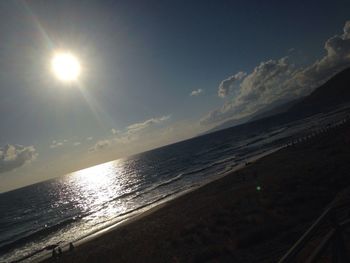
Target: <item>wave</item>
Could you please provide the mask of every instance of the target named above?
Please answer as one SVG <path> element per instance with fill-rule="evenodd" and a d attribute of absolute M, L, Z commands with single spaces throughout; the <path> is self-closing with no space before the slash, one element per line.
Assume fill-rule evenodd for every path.
<path fill-rule="evenodd" d="M 112 199 L 103 204 L 99 209 L 92 211 L 85 215 L 84 216 L 92 214 L 102 210 L 106 208 L 111 203 L 117 200 L 119 200 L 131 196 L 131 199 L 135 199 L 141 196 L 149 193 L 160 188 L 173 183 L 182 179 L 183 177 L 195 174 L 199 174 L 204 171 L 208 170 L 213 167 L 220 165 L 224 163 L 230 162 L 235 159 L 236 159 L 236 156 L 232 156 L 227 158 L 226 158 L 213 162 L 206 166 L 187 172 L 180 173 L 176 176 L 164 181 L 162 181 L 149 187 L 148 187 L 141 189 L 136 189 L 132 191 L 127 192 Z M 128 211 L 118 214 L 117 217 L 123 216 L 135 210 L 128 210 Z M 148 202 L 145 206 L 149 205 L 149 203 Z M 139 209 L 139 206 L 138 208 L 135 209 Z"/>
<path fill-rule="evenodd" d="M 201 167 L 200 168 L 189 171 L 183 174 L 183 176 L 197 174 L 199 174 L 204 171 L 207 171 L 216 166 L 233 161 L 234 160 L 235 162 L 237 158 L 235 154 L 234 156 L 232 156 L 222 159 L 212 162 L 208 165 Z"/>
<path fill-rule="evenodd" d="M 174 182 L 180 180 L 185 174 L 183 173 L 181 173 L 176 176 L 168 180 L 164 181 L 161 182 L 157 184 L 150 187 L 144 189 L 140 191 L 140 190 L 138 191 L 139 193 L 134 196 L 133 199 L 134 199 L 142 195 L 150 192 L 163 186 L 168 185 Z"/>
<path fill-rule="evenodd" d="M 173 183 L 181 179 L 185 176 L 196 174 L 200 174 L 201 172 L 209 170 L 214 167 L 220 165 L 227 163 L 231 163 L 230 167 L 236 165 L 238 160 L 237 156 L 231 156 L 226 158 L 225 158 L 212 162 L 208 165 L 186 172 L 180 173 L 176 176 L 164 181 L 162 181 L 150 187 L 142 189 L 139 189 L 125 193 L 107 202 L 100 207 L 100 209 L 92 211 L 91 210 L 80 217 L 81 218 L 94 213 L 105 208 L 107 206 L 112 202 L 118 199 L 124 198 L 132 195 L 132 199 L 133 199 L 162 187 Z M 36 239 L 47 236 L 48 234 L 56 231 L 78 220 L 75 218 L 69 218 L 57 224 L 30 234 L 12 242 L 6 244 L 0 247 L 0 252 L 8 252 L 13 249 L 18 247 L 23 244 L 34 239 Z M 153 196 L 157 199 L 148 200 L 150 201 L 132 209 L 127 210 L 117 215 L 113 218 L 109 218 L 108 220 L 96 224 L 104 227 L 98 228 L 101 230 L 106 227 L 105 223 L 112 222 L 117 223 L 116 219 L 123 220 L 127 219 L 128 215 L 150 206 L 167 198 L 185 190 L 182 188 L 177 189 L 173 188 L 171 192 L 164 193 L 158 196 Z M 29 254 L 13 262 L 18 262 L 31 257 L 45 250 L 45 248 L 40 248 Z M 245 151 L 245 156 L 249 156 L 249 153 Z M 84 237 L 86 237 L 94 233 L 90 233 Z M 78 239 L 84 238 L 83 236 Z M 124 219 L 120 218 L 124 217 Z M 95 232 L 99 230 L 93 231 Z"/>
<path fill-rule="evenodd" d="M 213 162 L 206 166 L 196 169 L 187 172 L 181 173 L 174 177 L 168 180 L 164 181 L 161 182 L 148 188 L 142 190 L 136 195 L 132 198 L 136 198 L 142 195 L 150 192 L 163 186 L 168 185 L 183 178 L 183 177 L 194 174 L 198 174 L 211 168 L 221 164 L 229 162 L 237 158 L 234 156 L 230 157 L 226 158 Z"/>
<path fill-rule="evenodd" d="M 28 235 L 25 235 L 21 237 L 20 238 L 6 243 L 0 247 L 0 253 L 6 253 L 26 243 L 35 239 L 40 239 L 38 238 L 44 237 L 51 233 L 55 232 L 63 227 L 75 222 L 81 218 L 82 217 L 72 217 L 74 218 L 69 218 L 58 223 L 54 225 L 40 229 L 37 231 L 30 232 Z"/>
<path fill-rule="evenodd" d="M 149 193 L 167 185 L 172 184 L 177 181 L 182 180 L 184 177 L 196 174 L 200 175 L 202 173 L 206 171 L 210 171 L 213 167 L 222 165 L 226 163 L 231 163 L 230 167 L 236 164 L 244 155 L 245 157 L 250 154 L 246 151 L 243 153 L 234 155 L 210 162 L 206 165 L 202 165 L 196 169 L 194 169 L 180 173 L 173 177 L 159 182 L 153 185 L 144 188 L 136 187 L 131 190 L 109 200 L 96 209 L 92 209 L 82 214 L 78 218 L 71 217 L 56 224 L 49 227 L 32 232 L 15 240 L 6 240 L 4 245 L 0 246 L 0 252 L 5 253 L 10 251 L 30 241 L 44 237 L 82 218 L 104 209 L 116 200 L 122 199 L 130 197 L 134 199 Z M 125 211 L 116 215 L 114 219 L 126 216 L 131 213 L 148 206 L 165 198 L 176 194 L 176 191 L 171 191 L 163 194 L 155 200 L 146 203 L 140 206 Z M 106 222 L 111 221 L 111 218 L 103 222 L 99 222 L 98 225 L 101 223 L 105 224 Z M 233 149 L 222 149 L 223 152 L 227 152 Z M 184 191 L 180 189 L 177 192 Z"/>

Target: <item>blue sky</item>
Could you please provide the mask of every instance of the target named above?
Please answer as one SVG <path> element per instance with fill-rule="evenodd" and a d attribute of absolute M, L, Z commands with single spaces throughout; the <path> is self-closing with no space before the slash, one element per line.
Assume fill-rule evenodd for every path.
<path fill-rule="evenodd" d="M 350 52 L 346 21 L 350 20 L 350 1 L 303 1 L 297 2 L 273 1 L 66 1 L 1 1 L 0 6 L 0 30 L 2 38 L 0 42 L 0 111 L 2 115 L 0 141 L 0 192 L 46 179 L 94 164 L 113 159 L 194 136 L 227 120 L 245 117 L 270 105 L 305 95 L 336 72 L 350 65 Z M 83 69 L 78 85 L 68 85 L 57 81 L 50 71 L 50 58 L 58 48 L 70 51 L 80 59 Z"/>

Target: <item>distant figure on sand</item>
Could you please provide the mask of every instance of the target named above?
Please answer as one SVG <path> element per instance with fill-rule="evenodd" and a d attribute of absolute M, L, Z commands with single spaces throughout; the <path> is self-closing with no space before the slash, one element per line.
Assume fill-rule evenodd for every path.
<path fill-rule="evenodd" d="M 55 247 L 52 251 L 52 257 L 55 258 L 57 257 L 57 253 L 55 249 Z"/>
<path fill-rule="evenodd" d="M 69 251 L 73 251 L 74 250 L 74 246 L 72 242 L 70 242 L 69 245 Z"/>

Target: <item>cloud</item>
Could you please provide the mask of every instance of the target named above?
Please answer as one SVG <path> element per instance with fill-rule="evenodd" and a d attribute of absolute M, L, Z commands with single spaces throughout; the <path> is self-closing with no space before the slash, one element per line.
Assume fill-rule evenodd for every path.
<path fill-rule="evenodd" d="M 203 125 L 209 125 L 223 121 L 224 121 L 233 117 L 239 119 L 253 113 L 278 99 L 284 99 L 287 97 L 294 97 L 289 92 L 295 92 L 288 88 L 292 84 L 286 81 L 293 75 L 295 70 L 293 65 L 289 63 L 287 57 L 284 57 L 278 60 L 271 60 L 263 62 L 256 66 L 252 72 L 244 77 L 236 88 L 235 95 L 231 100 L 226 102 L 223 106 L 210 112 L 199 121 Z M 228 87 L 231 89 L 233 83 L 237 81 L 236 75 L 222 82 L 220 86 L 221 88 Z"/>
<path fill-rule="evenodd" d="M 307 87 L 308 85 L 311 89 L 323 83 L 336 73 L 344 69 L 349 66 L 350 62 L 350 21 L 347 21 L 344 26 L 342 35 L 336 35 L 328 39 L 325 43 L 324 47 L 326 51 L 326 55 L 307 68 L 298 72 L 295 77 L 299 84 L 299 85 Z"/>
<path fill-rule="evenodd" d="M 86 140 L 89 141 L 93 140 L 93 137 L 87 137 Z"/>
<path fill-rule="evenodd" d="M 78 146 L 81 145 L 81 142 L 76 142 L 72 145 L 74 146 Z"/>
<path fill-rule="evenodd" d="M 168 116 L 163 116 L 159 118 L 152 118 L 147 120 L 143 122 L 137 123 L 132 124 L 127 127 L 127 133 L 130 134 L 134 134 L 144 130 L 157 124 L 159 124 L 169 119 L 170 119 L 170 115 L 166 115 Z"/>
<path fill-rule="evenodd" d="M 125 144 L 127 143 L 130 147 L 130 143 L 136 143 L 137 140 L 141 138 L 143 141 L 147 141 L 149 138 L 154 137 L 156 132 L 158 131 L 154 128 L 159 126 L 162 127 L 160 124 L 170 119 L 170 115 L 166 115 L 158 118 L 153 118 L 146 120 L 142 122 L 132 124 L 128 126 L 123 130 L 119 130 L 111 129 L 112 134 L 118 136 L 110 136 L 107 138 L 99 141 L 91 147 L 89 148 L 88 152 L 94 152 L 107 149 L 117 145 Z"/>
<path fill-rule="evenodd" d="M 93 147 L 92 146 L 89 150 L 89 152 L 93 152 L 102 150 L 108 148 L 111 144 L 112 143 L 108 140 L 101 140 L 97 142 L 96 143 Z"/>
<path fill-rule="evenodd" d="M 37 158 L 38 154 L 35 149 L 34 146 L 30 146 L 26 147 L 19 145 L 9 145 L 9 144 L 2 147 L 0 147 L 0 173 L 2 173 L 10 171 L 20 167 L 27 163 L 29 163 L 33 161 Z"/>
<path fill-rule="evenodd" d="M 298 68 L 289 61 L 288 57 L 283 57 L 276 60 L 270 60 L 262 62 L 248 75 L 242 72 L 236 74 L 221 82 L 218 92 L 219 97 L 225 97 L 230 94 L 234 93 L 234 96 L 220 107 L 210 112 L 200 120 L 200 125 L 213 125 L 231 119 L 240 119 L 256 112 L 262 109 L 268 105 L 275 104 L 300 97 L 308 94 L 335 74 L 340 71 L 350 66 L 350 21 L 347 21 L 344 27 L 342 36 L 337 35 L 330 38 L 325 42 L 326 55 L 309 66 L 305 68 Z"/>
<path fill-rule="evenodd" d="M 65 140 L 62 142 L 60 142 L 55 140 L 53 141 L 52 142 L 50 146 L 51 149 L 59 148 L 59 147 L 63 146 L 64 143 L 68 141 L 66 140 Z"/>
<path fill-rule="evenodd" d="M 222 81 L 219 86 L 218 91 L 218 96 L 222 98 L 226 97 L 227 96 L 232 92 L 235 87 L 239 87 L 235 85 L 248 74 L 244 72 L 241 71 L 230 77 L 229 78 Z"/>
<path fill-rule="evenodd" d="M 122 133 L 122 131 L 112 128 L 111 131 L 112 134 L 114 135 L 118 135 Z"/>
<path fill-rule="evenodd" d="M 203 92 L 203 90 L 201 89 L 196 89 L 198 90 L 193 90 L 190 94 L 190 96 L 197 96 Z"/>

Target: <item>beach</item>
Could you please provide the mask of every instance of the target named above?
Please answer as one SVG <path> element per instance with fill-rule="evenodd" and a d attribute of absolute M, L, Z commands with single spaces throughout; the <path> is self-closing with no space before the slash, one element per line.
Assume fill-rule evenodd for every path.
<path fill-rule="evenodd" d="M 44 259 L 44 262 L 113 262 L 276 262 L 293 244 L 340 191 L 350 186 L 350 178 L 348 174 L 350 167 L 350 127 L 348 123 L 336 128 L 330 129 L 298 144 L 284 148 L 253 163 L 247 163 L 244 168 L 228 174 L 224 177 L 152 209 L 131 220 L 76 246 L 72 252 L 65 251 L 59 259 Z"/>

